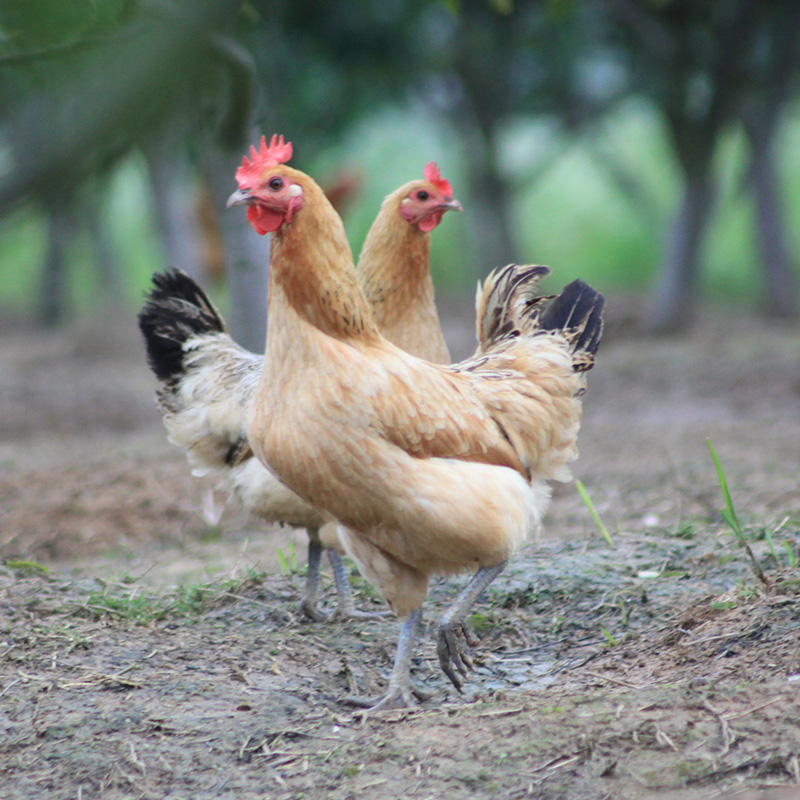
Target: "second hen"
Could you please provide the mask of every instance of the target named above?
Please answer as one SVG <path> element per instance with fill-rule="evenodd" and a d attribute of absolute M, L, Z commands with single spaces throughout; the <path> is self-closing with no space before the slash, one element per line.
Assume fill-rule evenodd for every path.
<path fill-rule="evenodd" d="M 273 232 L 269 294 L 269 326 L 264 366 L 247 434 L 256 455 L 302 498 L 338 518 L 345 548 L 403 621 L 388 689 L 384 697 L 366 702 L 376 708 L 412 703 L 410 661 L 431 574 L 476 571 L 439 625 L 438 651 L 442 668 L 458 689 L 471 665 L 466 615 L 479 595 L 504 568 L 510 556 L 538 527 L 550 495 L 546 481 L 568 479 L 567 462 L 575 458 L 585 371 L 592 366 L 602 329 L 602 296 L 578 280 L 556 298 L 536 297 L 535 284 L 547 268 L 509 266 L 490 275 L 479 297 L 479 349 L 473 358 L 449 368 L 411 357 L 383 337 L 360 287 L 340 219 L 310 176 L 285 165 L 292 151 L 274 136 L 270 148 L 264 143 L 236 173 L 240 187 L 228 204 L 246 204 L 249 219 L 258 232 Z"/>
<path fill-rule="evenodd" d="M 196 475 L 212 472 L 220 476 L 220 486 L 252 513 L 269 522 L 279 522 L 306 529 L 309 537 L 307 581 L 299 609 L 312 620 L 341 619 L 364 615 L 355 609 L 344 564 L 336 549 L 341 547 L 335 530 L 324 525 L 330 517 L 298 497 L 253 456 L 246 437 L 247 412 L 259 380 L 264 358 L 237 345 L 228 334 L 224 321 L 203 291 L 184 273 L 154 274 L 153 287 L 139 318 L 151 367 L 161 383 L 158 399 L 171 442 L 184 448 Z M 359 261 L 359 273 L 379 316 L 387 338 L 423 359 L 442 363 L 449 362 L 449 354 L 441 332 L 429 268 L 430 234 L 447 210 L 462 210 L 448 182 L 442 178 L 435 163 L 427 164 L 423 179 L 406 183 L 386 198 L 367 236 Z M 320 561 L 323 550 L 328 552 L 337 593 L 337 609 L 328 617 L 318 607 Z"/>

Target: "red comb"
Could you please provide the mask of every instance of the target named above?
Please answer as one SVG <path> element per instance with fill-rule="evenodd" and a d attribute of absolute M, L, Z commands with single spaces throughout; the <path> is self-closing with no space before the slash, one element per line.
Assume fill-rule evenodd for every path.
<path fill-rule="evenodd" d="M 453 196 L 453 191 L 451 185 L 446 179 L 441 178 L 439 168 L 435 162 L 429 162 L 424 169 L 424 179 L 436 186 L 438 190 L 447 196 Z"/>
<path fill-rule="evenodd" d="M 266 168 L 285 163 L 292 157 L 292 143 L 284 143 L 284 137 L 274 134 L 268 147 L 264 135 L 260 139 L 259 151 L 251 146 L 250 151 L 250 160 L 247 156 L 243 157 L 242 163 L 236 173 L 236 178 L 240 185 L 257 180 Z"/>

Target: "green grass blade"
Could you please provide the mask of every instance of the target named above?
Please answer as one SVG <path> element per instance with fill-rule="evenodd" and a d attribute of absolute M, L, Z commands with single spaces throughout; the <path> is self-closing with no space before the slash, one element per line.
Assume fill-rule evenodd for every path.
<path fill-rule="evenodd" d="M 600 626 L 600 630 L 607 642 L 611 647 L 616 646 L 616 641 L 612 635 L 612 634 L 607 631 L 603 626 Z"/>
<path fill-rule="evenodd" d="M 725 521 L 739 532 L 742 530 L 735 511 L 730 493 L 725 475 L 719 459 L 709 437 L 706 441 L 715 465 L 720 485 L 730 518 L 733 520 L 733 524 L 727 519 Z"/>
<path fill-rule="evenodd" d="M 577 479 L 576 486 L 578 491 L 584 503 L 587 507 L 595 523 L 604 539 L 609 547 L 614 547 L 613 541 L 611 535 L 602 520 L 587 491 L 583 483 Z"/>
<path fill-rule="evenodd" d="M 277 550 L 277 555 L 281 568 L 282 574 L 289 574 L 290 572 L 287 561 L 282 551 L 279 547 Z"/>
<path fill-rule="evenodd" d="M 745 550 L 751 562 L 756 577 L 769 589 L 770 585 L 747 540 L 743 529 L 735 512 L 724 471 L 710 439 L 706 438 L 707 444 L 715 465 L 726 506 L 720 512 L 721 517 L 734 533 L 739 542 Z"/>

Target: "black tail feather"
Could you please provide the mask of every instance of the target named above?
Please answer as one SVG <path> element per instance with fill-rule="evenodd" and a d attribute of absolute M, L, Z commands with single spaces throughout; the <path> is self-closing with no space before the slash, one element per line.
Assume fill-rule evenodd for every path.
<path fill-rule="evenodd" d="M 144 337 L 149 365 L 159 380 L 169 381 L 183 372 L 184 343 L 195 335 L 226 332 L 224 321 L 202 289 L 187 275 L 178 269 L 163 273 L 155 273 L 152 278 L 153 286 L 147 297 L 147 302 L 138 316 L 139 327 Z"/>
<path fill-rule="evenodd" d="M 572 353 L 583 353 L 593 356 L 597 351 L 601 338 L 603 326 L 602 312 L 604 304 L 604 296 L 581 280 L 575 280 L 564 288 L 561 294 L 553 299 L 541 314 L 539 321 L 541 328 L 545 330 L 562 330 L 570 341 Z"/>

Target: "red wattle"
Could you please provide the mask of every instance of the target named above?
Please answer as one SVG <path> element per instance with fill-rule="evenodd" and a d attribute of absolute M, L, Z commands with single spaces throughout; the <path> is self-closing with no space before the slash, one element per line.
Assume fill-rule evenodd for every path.
<path fill-rule="evenodd" d="M 442 212 L 434 211 L 421 219 L 418 224 L 419 229 L 424 232 L 430 232 L 441 222 Z"/>
<path fill-rule="evenodd" d="M 266 208 L 258 203 L 254 203 L 247 206 L 247 216 L 248 220 L 255 230 L 261 235 L 276 231 L 284 221 L 283 215 L 279 212 L 273 211 Z"/>

